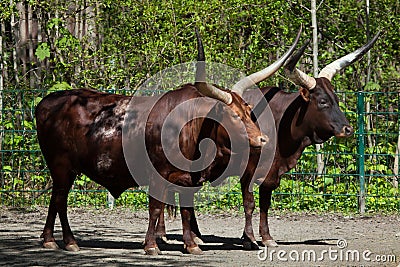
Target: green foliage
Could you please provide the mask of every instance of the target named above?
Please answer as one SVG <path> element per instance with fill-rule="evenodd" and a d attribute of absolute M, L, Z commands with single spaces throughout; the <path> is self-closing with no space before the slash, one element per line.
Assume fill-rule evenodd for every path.
<path fill-rule="evenodd" d="M 280 187 L 274 191 L 272 199 L 272 210 L 309 211 L 338 211 L 348 213 L 353 213 L 358 211 L 358 199 L 359 189 L 357 181 L 353 178 L 343 182 L 338 178 L 324 176 L 312 181 L 294 180 L 289 177 L 284 177 L 281 181 Z M 204 212 L 206 211 L 234 209 L 243 211 L 240 184 L 237 177 L 231 181 L 231 185 L 236 181 L 233 187 L 224 186 L 219 188 L 219 194 L 215 194 L 207 187 L 202 189 L 198 194 L 197 209 Z M 371 181 L 367 186 L 368 197 L 367 202 L 368 211 L 394 211 L 398 210 L 400 203 L 400 193 L 399 189 L 394 188 L 390 182 L 379 177 L 377 181 Z M 254 196 L 257 203 L 259 198 L 257 185 L 254 188 Z M 206 197 L 209 201 L 204 201 Z M 227 192 L 222 194 L 220 192 Z"/>
<path fill-rule="evenodd" d="M 364 90 L 368 92 L 372 92 L 376 91 L 379 92 L 381 88 L 381 86 L 377 83 L 369 81 L 365 86 Z"/>
<path fill-rule="evenodd" d="M 48 91 L 46 92 L 49 93 L 57 91 L 66 90 L 72 89 L 71 85 L 70 85 L 67 83 L 63 81 L 64 82 L 58 82 L 52 85 Z"/>
<path fill-rule="evenodd" d="M 41 62 L 42 61 L 45 59 L 50 57 L 50 49 L 47 43 L 41 43 L 37 48 L 35 54 Z"/>
<path fill-rule="evenodd" d="M 0 3 L 0 22 L 7 20 L 11 17 L 12 14 L 16 14 L 15 6 L 15 2 L 13 1 L 11 2 L 7 0 L 1 0 Z"/>

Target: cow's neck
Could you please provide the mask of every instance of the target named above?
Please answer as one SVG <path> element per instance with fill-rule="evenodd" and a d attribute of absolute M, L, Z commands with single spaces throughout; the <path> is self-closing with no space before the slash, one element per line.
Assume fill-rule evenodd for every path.
<path fill-rule="evenodd" d="M 230 151 L 225 145 L 225 143 L 218 139 L 218 135 L 220 127 L 216 121 L 207 118 L 205 119 L 200 119 L 201 123 L 198 125 L 201 125 L 200 132 L 196 143 L 197 145 L 194 160 L 198 160 L 202 156 L 204 157 L 200 151 L 200 146 L 199 148 L 200 141 L 206 138 L 213 140 L 213 143 L 217 145 L 217 149 L 215 157 L 213 161 L 210 165 L 204 168 L 206 166 L 201 166 L 201 168 L 196 167 L 196 169 L 201 169 L 201 171 L 196 171 L 191 174 L 192 178 L 194 182 L 194 185 L 198 186 L 202 185 L 206 181 L 212 181 L 219 177 L 220 172 L 215 172 L 216 168 L 214 167 L 219 164 L 223 164 L 226 152 L 226 149 Z M 207 154 L 211 151 L 207 150 L 214 147 L 210 145 L 204 153 Z"/>
<path fill-rule="evenodd" d="M 273 175 L 281 176 L 295 166 L 302 153 L 307 146 L 311 145 L 311 141 L 309 137 L 307 137 L 302 120 L 307 109 L 307 104 L 300 95 L 299 93 L 286 93 L 282 91 L 278 91 L 269 101 L 269 104 L 274 116 L 277 133 L 278 142 L 277 143 L 274 164 L 275 168 L 273 167 L 271 171 L 275 172 Z"/>

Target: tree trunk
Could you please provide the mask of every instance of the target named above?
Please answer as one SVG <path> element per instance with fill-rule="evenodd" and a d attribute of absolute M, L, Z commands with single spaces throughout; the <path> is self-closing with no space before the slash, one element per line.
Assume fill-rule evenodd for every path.
<path fill-rule="evenodd" d="M 19 82 L 19 74 L 18 76 L 19 71 L 17 61 L 17 50 L 18 34 L 18 30 L 16 26 L 15 16 L 14 13 L 12 13 L 10 18 L 12 35 L 13 36 L 12 40 L 13 40 L 12 57 L 14 73 L 15 77 L 16 84 L 20 83 Z M 13 6 L 13 0 L 10 0 L 10 6 Z"/>
<path fill-rule="evenodd" d="M 2 116 L 3 112 L 3 99 L 4 81 L 4 74 L 5 66 L 4 62 L 5 62 L 3 54 L 3 34 L 5 37 L 5 24 L 3 20 L 0 25 L 0 59 L 1 57 L 0 66 L 0 112 L 0 116 Z M 0 151 L 2 150 L 3 130 L 3 126 L 4 125 L 0 124 Z"/>
<path fill-rule="evenodd" d="M 365 8 L 366 16 L 366 36 L 367 42 L 370 38 L 369 21 L 369 0 L 366 0 L 366 10 Z M 365 82 L 367 85 L 371 78 L 371 63 L 370 65 L 371 59 L 371 55 L 369 50 L 367 53 L 367 67 L 366 80 Z M 366 124 L 366 129 L 365 127 L 367 134 L 373 128 L 372 121 L 372 115 L 367 115 Z M 367 135 L 368 147 L 372 148 L 376 145 L 370 134 Z M 368 101 L 366 104 L 366 114 L 370 114 L 370 109 L 371 103 Z M 370 158 L 371 162 L 375 162 L 376 161 L 376 157 L 377 156 L 373 155 Z M 372 168 L 369 173 L 372 175 L 374 171 Z"/>
<path fill-rule="evenodd" d="M 24 1 L 20 1 L 22 2 L 18 2 L 16 6 L 18 11 L 19 17 L 19 23 L 16 24 L 18 30 L 16 32 L 16 38 L 15 42 L 16 46 L 16 60 L 21 60 L 22 62 L 22 78 L 26 85 L 27 81 L 26 77 L 27 69 L 28 57 L 27 53 L 28 37 L 28 25 L 27 12 Z"/>
<path fill-rule="evenodd" d="M 316 7 L 316 0 L 311 0 L 311 18 L 312 22 L 313 38 L 313 77 L 317 77 L 319 72 L 318 69 L 318 30 L 317 26 Z M 319 175 L 323 173 L 324 169 L 324 158 L 321 152 L 322 152 L 323 145 L 321 144 L 317 144 L 316 146 L 317 158 L 317 175 Z"/>
<path fill-rule="evenodd" d="M 34 74 L 35 70 L 33 65 L 32 67 L 32 63 L 36 62 L 34 53 L 35 45 L 34 40 L 37 40 L 37 37 L 36 38 L 35 35 L 37 36 L 37 26 L 35 28 L 35 26 L 32 9 L 30 4 L 27 8 L 28 12 L 27 18 L 28 16 L 27 22 L 28 34 L 27 32 L 28 38 L 28 47 L 29 51 L 28 54 L 29 62 L 29 68 L 33 68 L 27 71 L 29 71 L 29 82 L 30 88 L 34 88 L 35 86 L 35 81 L 36 75 Z"/>

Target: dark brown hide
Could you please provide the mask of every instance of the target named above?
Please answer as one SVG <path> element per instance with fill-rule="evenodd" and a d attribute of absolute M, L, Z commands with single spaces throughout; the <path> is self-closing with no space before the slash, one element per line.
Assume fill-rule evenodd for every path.
<path fill-rule="evenodd" d="M 339 108 L 337 96 L 334 94 L 332 86 L 328 80 L 324 78 L 316 78 L 317 84 L 313 90 L 310 90 L 309 101 L 307 101 L 302 97 L 300 92 L 296 93 L 287 93 L 275 88 L 268 87 L 260 89 L 267 99 L 275 120 L 275 125 L 277 132 L 277 144 L 274 158 L 272 166 L 260 187 L 260 233 L 264 244 L 269 245 L 273 239 L 270 237 L 267 217 L 270 205 L 272 191 L 278 187 L 280 182 L 280 177 L 295 166 L 305 148 L 311 144 L 322 143 L 333 136 L 340 137 L 346 137 L 352 135 L 353 129 L 350 125 L 344 114 Z M 247 190 L 246 184 L 248 184 L 249 177 L 242 177 L 242 186 L 244 203 L 246 218 L 246 224 L 244 232 L 244 240 L 252 243 L 253 249 L 255 240 L 251 220 L 253 211 L 255 206 L 253 194 Z M 244 97 L 252 105 L 257 106 L 258 101 L 253 91 L 246 91 Z M 249 165 L 256 165 L 256 161 L 250 161 Z"/>

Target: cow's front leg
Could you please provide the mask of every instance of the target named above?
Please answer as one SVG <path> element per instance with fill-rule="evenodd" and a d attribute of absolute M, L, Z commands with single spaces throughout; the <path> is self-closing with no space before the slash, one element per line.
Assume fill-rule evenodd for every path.
<path fill-rule="evenodd" d="M 265 246 L 272 247 L 277 247 L 278 245 L 273 239 L 271 235 L 270 234 L 268 222 L 268 208 L 269 210 L 271 204 L 272 190 L 268 188 L 265 186 L 261 185 L 259 191 L 260 196 L 259 200 L 260 210 L 260 219 L 259 232 L 262 238 L 262 242 Z"/>
<path fill-rule="evenodd" d="M 194 210 L 194 208 L 192 208 L 191 211 L 190 224 L 191 228 L 191 232 L 193 239 L 194 240 L 196 244 L 204 244 L 203 240 L 201 238 L 201 234 L 198 225 Z"/>
<path fill-rule="evenodd" d="M 160 251 L 156 242 L 156 223 L 160 216 L 160 213 L 163 212 L 163 207 L 164 207 L 163 203 L 149 195 L 149 223 L 148 228 L 145 239 L 145 245 L 144 249 L 146 254 L 151 255 L 156 255 L 161 254 L 161 251 Z"/>
<path fill-rule="evenodd" d="M 181 205 L 180 210 L 182 219 L 183 235 L 184 246 L 187 251 L 191 254 L 193 254 L 198 255 L 203 253 L 194 240 L 194 236 L 191 230 L 191 216 L 192 212 L 194 215 L 194 208 L 192 207 L 182 207 Z"/>
<path fill-rule="evenodd" d="M 249 180 L 251 180 L 252 179 L 247 179 L 244 176 L 241 180 L 241 184 L 243 203 L 245 215 L 245 226 L 242 238 L 243 240 L 243 247 L 248 250 L 258 250 L 259 248 L 256 241 L 253 230 L 252 221 L 252 217 L 255 206 L 255 202 L 253 192 L 250 192 L 249 187 Z"/>

